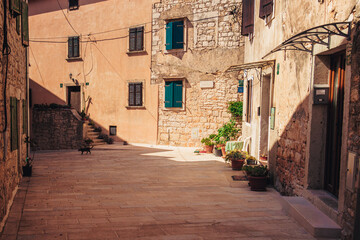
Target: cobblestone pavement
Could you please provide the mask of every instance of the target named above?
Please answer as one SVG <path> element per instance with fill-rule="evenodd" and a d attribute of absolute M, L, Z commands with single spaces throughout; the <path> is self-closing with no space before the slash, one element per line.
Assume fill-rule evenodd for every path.
<path fill-rule="evenodd" d="M 314 239 L 292 219 L 284 214 L 278 200 L 278 194 L 272 188 L 265 192 L 251 192 L 246 182 L 232 182 L 231 175 L 243 174 L 231 170 L 221 159 L 210 154 L 195 155 L 192 148 L 153 147 L 143 145 L 127 146 L 114 144 L 94 148 L 92 154 L 84 155 L 77 151 L 36 152 L 32 178 L 23 178 L 1 238 L 2 240 L 21 239 L 47 240 L 52 239 L 102 239 L 169 239 L 173 240 L 184 239 L 252 239 L 256 240 L 283 239 Z"/>

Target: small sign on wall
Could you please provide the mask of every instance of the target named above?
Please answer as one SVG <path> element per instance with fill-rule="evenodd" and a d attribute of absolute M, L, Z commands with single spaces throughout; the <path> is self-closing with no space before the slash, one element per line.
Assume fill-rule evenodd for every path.
<path fill-rule="evenodd" d="M 200 81 L 200 88 L 202 89 L 206 89 L 213 88 L 214 86 L 214 82 L 212 81 Z"/>
<path fill-rule="evenodd" d="M 199 128 L 192 128 L 191 133 L 191 138 L 194 139 L 199 139 Z"/>
<path fill-rule="evenodd" d="M 243 93 L 244 91 L 244 80 L 239 80 L 238 93 Z"/>

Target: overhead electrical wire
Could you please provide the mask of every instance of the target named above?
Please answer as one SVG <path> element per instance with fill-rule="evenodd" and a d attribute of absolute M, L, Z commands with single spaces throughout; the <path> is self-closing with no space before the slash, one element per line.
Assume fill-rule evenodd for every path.
<path fill-rule="evenodd" d="M 78 36 L 79 34 L 72 25 L 64 12 L 64 11 L 60 4 L 59 0 L 57 0 L 58 5 L 61 10 L 61 11 L 69 25 L 74 31 Z"/>
<path fill-rule="evenodd" d="M 52 39 L 68 39 L 68 36 L 55 36 L 57 37 L 34 38 L 30 38 L 30 42 L 53 43 L 67 43 L 67 41 L 49 41 Z M 97 35 L 102 34 L 124 30 L 131 28 L 131 26 L 125 26 L 127 27 L 123 27 L 115 29 L 99 32 L 84 34 L 82 35 L 86 36 Z M 203 18 L 191 21 L 192 22 L 199 22 L 203 21 L 217 18 L 222 17 L 229 16 L 229 14 L 226 15 Z M 128 35 L 124 36 L 111 38 L 107 38 L 96 40 L 97 41 L 108 41 L 128 37 Z M 65 17 L 71 28 L 79 35 L 70 22 L 63 11 L 58 0 L 57 1 Z M 139 25 L 143 25 L 152 24 L 152 20 L 151 22 L 147 22 L 136 24 Z M 145 33 L 161 31 L 160 30 L 162 29 L 157 29 L 159 30 L 153 30 Z M 195 14 L 191 14 L 187 15 L 182 16 L 187 17 L 192 16 Z M 204 13 L 208 13 L 206 12 L 200 12 L 196 14 Z M 85 41 L 80 41 L 83 42 Z"/>

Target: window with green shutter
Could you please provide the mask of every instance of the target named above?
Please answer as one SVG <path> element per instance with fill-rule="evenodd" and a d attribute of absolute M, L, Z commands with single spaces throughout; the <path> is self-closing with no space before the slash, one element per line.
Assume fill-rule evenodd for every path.
<path fill-rule="evenodd" d="M 16 15 L 17 14 L 21 14 L 21 1 L 19 0 L 10 0 L 10 8 L 12 12 Z"/>
<path fill-rule="evenodd" d="M 23 134 L 27 134 L 28 124 L 28 120 L 27 122 L 28 116 L 27 106 L 27 102 L 26 100 L 22 100 L 23 117 Z"/>
<path fill-rule="evenodd" d="M 140 51 L 144 50 L 144 27 L 138 27 L 136 28 L 130 28 L 129 31 L 129 51 Z"/>
<path fill-rule="evenodd" d="M 15 97 L 11 97 L 10 100 L 10 115 L 11 133 L 11 151 L 18 149 L 18 116 L 17 105 L 18 101 Z"/>
<path fill-rule="evenodd" d="M 29 46 L 29 34 L 28 17 L 28 5 L 27 3 L 22 1 L 22 8 L 21 25 L 22 39 L 23 45 L 28 46 Z"/>
<path fill-rule="evenodd" d="M 166 50 L 177 49 L 183 49 L 184 47 L 184 20 L 180 20 L 182 21 L 176 21 L 168 22 L 166 25 Z"/>
<path fill-rule="evenodd" d="M 183 82 L 181 81 L 166 81 L 165 84 L 165 107 L 168 108 L 180 108 L 182 107 L 183 97 Z"/>
<path fill-rule="evenodd" d="M 69 37 L 68 40 L 68 58 L 76 58 L 80 56 L 79 47 L 79 36 L 75 36 L 73 37 Z"/>

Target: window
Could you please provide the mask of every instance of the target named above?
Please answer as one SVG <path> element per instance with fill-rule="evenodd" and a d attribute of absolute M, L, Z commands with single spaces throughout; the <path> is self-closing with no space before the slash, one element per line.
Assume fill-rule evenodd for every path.
<path fill-rule="evenodd" d="M 23 45 L 28 46 L 29 46 L 29 34 L 28 17 L 28 5 L 27 3 L 22 1 L 22 10 L 21 23 L 22 41 Z"/>
<path fill-rule="evenodd" d="M 79 8 L 79 1 L 77 0 L 69 0 L 69 10 L 75 10 Z"/>
<path fill-rule="evenodd" d="M 181 81 L 166 81 L 165 84 L 165 108 L 180 108 L 182 107 L 183 91 L 183 82 Z"/>
<path fill-rule="evenodd" d="M 264 19 L 268 16 L 272 14 L 273 10 L 273 0 L 260 0 L 260 4 L 259 17 L 263 19 Z"/>
<path fill-rule="evenodd" d="M 117 133 L 117 127 L 115 126 L 109 126 L 109 135 L 111 136 L 115 136 Z"/>
<path fill-rule="evenodd" d="M 252 80 L 248 80 L 247 83 L 247 94 L 246 111 L 246 122 L 250 123 L 251 122 L 251 118 L 252 110 L 251 112 L 252 106 Z"/>
<path fill-rule="evenodd" d="M 27 106 L 27 102 L 26 100 L 22 100 L 23 119 L 23 134 L 27 134 L 28 128 L 28 123 L 27 121 L 28 117 Z"/>
<path fill-rule="evenodd" d="M 253 34 L 254 30 L 254 0 L 243 0 L 243 4 L 242 21 L 242 27 L 241 34 L 245 36 L 248 36 L 249 34 Z"/>
<path fill-rule="evenodd" d="M 77 36 L 73 37 L 69 37 L 68 40 L 68 58 L 76 58 L 80 56 L 79 49 L 79 37 Z"/>
<path fill-rule="evenodd" d="M 129 31 L 129 51 L 143 51 L 144 49 L 144 27 L 138 27 L 136 28 L 131 28 Z"/>
<path fill-rule="evenodd" d="M 166 50 L 179 49 L 183 49 L 184 47 L 184 20 L 180 20 L 182 21 L 177 21 L 167 22 L 166 25 Z"/>
<path fill-rule="evenodd" d="M 142 92 L 143 90 L 143 83 L 129 83 L 129 93 L 128 102 L 128 106 L 143 106 Z"/>
<path fill-rule="evenodd" d="M 17 109 L 18 101 L 15 97 L 11 97 L 10 100 L 10 111 L 11 117 L 10 115 L 11 125 L 11 151 L 18 149 L 18 111 Z"/>

